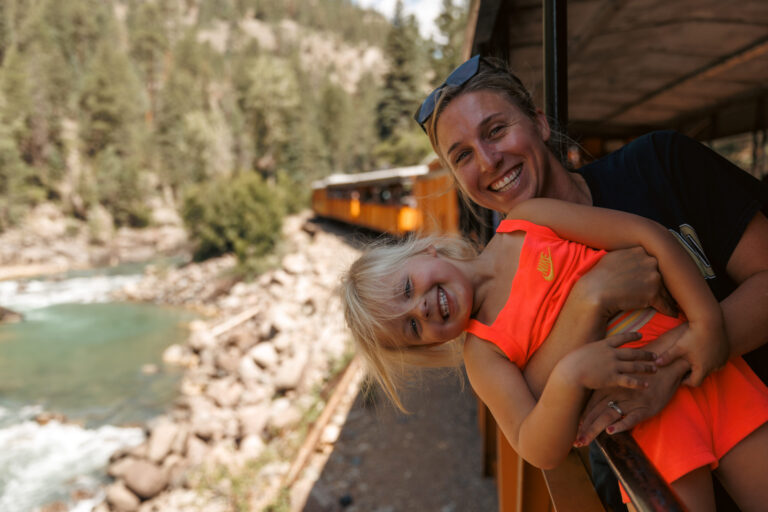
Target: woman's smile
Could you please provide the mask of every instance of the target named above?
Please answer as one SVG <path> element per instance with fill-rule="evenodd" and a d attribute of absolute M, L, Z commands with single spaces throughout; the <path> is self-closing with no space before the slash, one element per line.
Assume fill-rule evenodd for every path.
<path fill-rule="evenodd" d="M 492 183 L 489 187 L 493 192 L 505 192 L 513 188 L 515 188 L 519 185 L 523 167 L 523 163 L 520 163 L 500 178 Z"/>

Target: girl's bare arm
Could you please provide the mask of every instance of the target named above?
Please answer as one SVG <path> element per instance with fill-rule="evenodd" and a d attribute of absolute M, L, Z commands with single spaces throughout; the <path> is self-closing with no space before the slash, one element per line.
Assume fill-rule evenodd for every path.
<path fill-rule="evenodd" d="M 601 343 L 594 343 L 571 353 L 559 362 L 550 376 L 538 401 L 533 396 L 519 368 L 491 345 L 470 335 L 464 344 L 464 358 L 468 376 L 473 388 L 481 399 L 487 404 L 508 441 L 521 456 L 535 466 L 545 469 L 556 467 L 566 456 L 574 442 L 579 418 L 588 393 L 588 388 L 615 385 L 635 388 L 642 387 L 643 382 L 628 373 L 653 371 L 653 365 L 647 362 L 654 354 L 634 349 L 616 349 L 619 345 L 637 338 L 629 332 L 611 338 Z M 588 371 L 589 362 L 594 362 L 601 371 Z"/>
<path fill-rule="evenodd" d="M 681 339 L 679 343 L 687 348 L 686 354 L 693 367 L 692 383 L 696 386 L 710 370 L 723 364 L 727 357 L 727 345 L 723 326 L 722 311 L 693 262 L 666 229 L 651 220 L 623 212 L 541 198 L 525 201 L 510 212 L 509 217 L 525 219 L 551 228 L 561 237 L 601 249 L 614 250 L 640 245 L 657 259 L 665 284 L 688 318 L 693 334 Z M 693 343 L 699 343 L 694 350 Z"/>

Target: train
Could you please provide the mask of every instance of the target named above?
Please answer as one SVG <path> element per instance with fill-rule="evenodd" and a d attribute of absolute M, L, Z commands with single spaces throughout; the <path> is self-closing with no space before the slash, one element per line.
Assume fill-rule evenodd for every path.
<path fill-rule="evenodd" d="M 317 216 L 332 219 L 353 225 L 398 236 L 414 233 L 440 233 L 459 234 L 462 208 L 450 173 L 441 166 L 437 159 L 428 164 L 351 174 L 333 174 L 312 184 L 312 209 Z"/>

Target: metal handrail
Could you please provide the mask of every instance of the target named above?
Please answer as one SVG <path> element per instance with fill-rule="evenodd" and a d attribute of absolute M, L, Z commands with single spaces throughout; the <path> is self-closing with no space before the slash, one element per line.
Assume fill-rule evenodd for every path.
<path fill-rule="evenodd" d="M 631 435 L 625 432 L 609 435 L 604 432 L 597 437 L 596 442 L 627 493 L 638 512 L 685 512 L 684 508 L 669 486 L 663 479 L 654 466 L 646 457 Z"/>

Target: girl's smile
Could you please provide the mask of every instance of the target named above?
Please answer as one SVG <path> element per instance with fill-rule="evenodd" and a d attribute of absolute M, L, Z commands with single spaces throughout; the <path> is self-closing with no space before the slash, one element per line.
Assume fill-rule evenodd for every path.
<path fill-rule="evenodd" d="M 384 284 L 394 290 L 395 300 L 395 317 L 392 321 L 393 332 L 406 340 L 407 345 L 423 345 L 448 342 L 461 335 L 469 320 L 473 302 L 473 290 L 468 276 L 460 269 L 461 265 L 438 255 L 433 247 L 429 252 L 409 258 L 400 270 L 392 275 L 391 279 Z"/>

